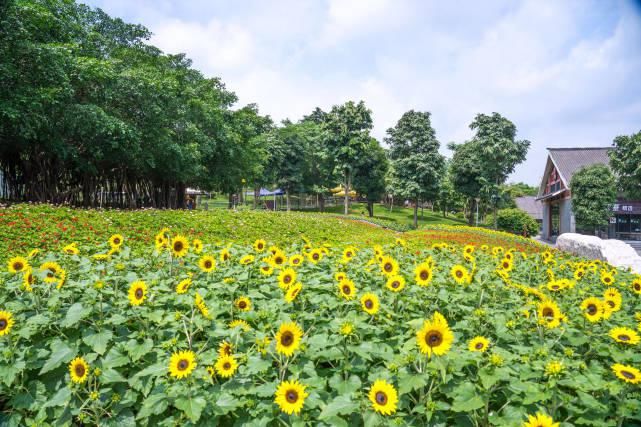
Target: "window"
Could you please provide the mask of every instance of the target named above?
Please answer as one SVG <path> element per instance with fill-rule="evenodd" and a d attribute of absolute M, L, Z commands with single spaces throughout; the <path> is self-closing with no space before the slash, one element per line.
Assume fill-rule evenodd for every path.
<path fill-rule="evenodd" d="M 630 232 L 635 233 L 641 233 L 641 215 L 631 215 L 630 220 Z"/>
<path fill-rule="evenodd" d="M 629 215 L 617 215 L 616 218 L 617 219 L 616 230 L 617 233 L 628 233 L 631 231 L 630 228 L 631 223 Z"/>

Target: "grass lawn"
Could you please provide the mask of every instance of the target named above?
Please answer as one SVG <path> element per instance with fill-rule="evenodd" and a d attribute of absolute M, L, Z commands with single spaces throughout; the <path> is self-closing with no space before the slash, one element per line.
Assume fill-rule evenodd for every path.
<path fill-rule="evenodd" d="M 413 208 L 394 207 L 391 212 L 389 208 L 381 204 L 374 204 L 374 214 L 375 218 L 394 222 L 401 224 L 406 224 L 411 225 L 413 222 Z M 418 222 L 419 228 L 423 226 L 436 224 L 453 225 L 467 225 L 465 221 L 452 217 L 443 217 L 440 212 L 433 212 L 430 210 L 424 210 L 421 216 L 421 210 L 418 211 Z M 366 204 L 362 203 L 352 203 L 350 206 L 350 215 L 362 216 L 366 219 L 368 216 Z M 326 212 L 341 214 L 343 213 L 343 205 L 338 206 L 332 206 L 325 209 Z"/>

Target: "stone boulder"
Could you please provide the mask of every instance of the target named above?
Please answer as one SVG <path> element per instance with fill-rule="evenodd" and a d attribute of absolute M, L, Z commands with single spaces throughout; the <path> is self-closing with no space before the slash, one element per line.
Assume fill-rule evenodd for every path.
<path fill-rule="evenodd" d="M 604 240 L 594 236 L 584 235 L 573 233 L 564 233 L 557 238 L 556 244 L 558 249 L 572 254 L 590 259 L 598 259 L 607 262 L 616 267 L 625 268 L 630 268 L 637 274 L 641 274 L 641 258 L 634 248 L 622 241 L 612 239 Z"/>

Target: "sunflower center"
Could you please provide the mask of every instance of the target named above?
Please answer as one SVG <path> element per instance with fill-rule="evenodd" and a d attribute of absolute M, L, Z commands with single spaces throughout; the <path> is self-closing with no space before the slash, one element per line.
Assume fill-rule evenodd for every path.
<path fill-rule="evenodd" d="M 113 240 L 114 244 L 119 245 L 120 243 L 120 239 L 118 238 L 116 238 Z"/>
<path fill-rule="evenodd" d="M 141 288 L 137 288 L 139 289 L 136 289 L 135 294 L 136 299 L 141 299 L 143 296 L 143 290 Z"/>
<path fill-rule="evenodd" d="M 629 341 L 630 339 L 630 337 L 628 335 L 624 334 L 619 334 L 617 338 L 621 341 Z"/>
<path fill-rule="evenodd" d="M 349 295 L 351 292 L 351 290 L 349 286 L 348 285 L 344 285 L 342 289 L 344 294 Z"/>
<path fill-rule="evenodd" d="M 292 404 L 298 401 L 298 394 L 296 390 L 288 390 L 285 394 L 286 399 L 288 403 Z"/>
<path fill-rule="evenodd" d="M 368 309 L 372 309 L 373 307 L 373 301 L 368 299 L 368 300 L 365 301 L 365 307 Z"/>
<path fill-rule="evenodd" d="M 352 253 L 351 252 L 347 252 L 346 255 L 349 259 L 350 258 L 352 257 Z"/>
<path fill-rule="evenodd" d="M 48 270 L 47 275 L 48 278 L 50 278 L 54 277 L 54 272 L 50 270 Z"/>
<path fill-rule="evenodd" d="M 637 283 L 634 284 L 634 289 L 637 291 L 641 290 L 641 284 Z"/>
<path fill-rule="evenodd" d="M 460 270 L 457 270 L 455 274 L 457 278 L 462 278 L 463 274 L 464 273 Z"/>
<path fill-rule="evenodd" d="M 231 369 L 231 364 L 229 362 L 225 362 L 223 365 L 223 369 L 227 370 Z"/>
<path fill-rule="evenodd" d="M 206 260 L 208 261 L 205 261 L 204 265 L 206 269 L 207 269 L 211 268 L 212 264 L 210 260 Z"/>
<path fill-rule="evenodd" d="M 177 253 L 178 252 L 182 251 L 183 247 L 183 243 L 179 241 L 174 243 L 174 249 Z"/>
<path fill-rule="evenodd" d="M 420 272 L 420 278 L 423 280 L 427 280 L 429 275 L 427 271 L 424 270 Z"/>
<path fill-rule="evenodd" d="M 318 253 L 314 253 L 312 256 L 312 257 L 314 260 L 318 260 L 319 259 L 319 255 Z"/>
<path fill-rule="evenodd" d="M 592 315 L 596 314 L 597 310 L 597 308 L 594 304 L 590 304 L 589 306 L 588 304 L 587 310 L 588 314 Z"/>
<path fill-rule="evenodd" d="M 22 262 L 18 261 L 14 263 L 13 268 L 16 270 L 22 270 L 24 266 L 24 264 Z"/>
<path fill-rule="evenodd" d="M 297 258 L 296 258 L 292 260 L 293 265 L 294 264 L 297 264 L 301 261 Z"/>
<path fill-rule="evenodd" d="M 178 362 L 177 366 L 178 370 L 183 371 L 187 369 L 189 365 L 189 363 L 186 359 L 182 359 Z"/>
<path fill-rule="evenodd" d="M 608 300 L 606 301 L 608 305 L 612 308 L 614 308 L 616 304 L 615 305 L 614 301 L 610 300 Z"/>
<path fill-rule="evenodd" d="M 506 269 L 509 267 L 509 263 L 505 262 L 504 264 L 503 262 L 503 268 Z"/>
<path fill-rule="evenodd" d="M 621 373 L 621 375 L 628 379 L 634 379 L 635 377 L 636 376 L 632 373 L 628 371 L 623 370 L 619 373 Z"/>
<path fill-rule="evenodd" d="M 400 282 L 398 281 L 394 281 L 391 286 L 393 286 L 391 287 L 395 289 L 398 288 L 400 286 Z"/>
<path fill-rule="evenodd" d="M 260 242 L 257 246 L 259 250 L 262 249 L 263 249 L 263 244 L 261 243 Z"/>
<path fill-rule="evenodd" d="M 295 298 L 299 292 L 301 290 L 298 288 L 294 290 L 293 289 L 291 296 L 293 298 Z"/>
<path fill-rule="evenodd" d="M 545 317 L 551 318 L 554 317 L 554 311 L 550 308 L 544 308 L 542 311 L 542 316 Z"/>
<path fill-rule="evenodd" d="M 293 344 L 294 338 L 293 334 L 289 331 L 287 331 L 282 334 L 281 340 L 281 344 L 286 347 L 288 347 Z"/>
<path fill-rule="evenodd" d="M 391 272 L 393 268 L 393 267 L 391 263 L 386 263 L 384 266 L 384 270 L 387 272 Z"/>
<path fill-rule="evenodd" d="M 223 353 L 226 355 L 231 355 L 231 350 L 230 346 L 225 346 L 223 349 Z"/>
<path fill-rule="evenodd" d="M 478 342 L 475 346 L 475 349 L 479 350 L 483 348 L 484 346 L 482 342 Z"/>
<path fill-rule="evenodd" d="M 225 260 L 229 259 L 229 255 L 228 254 L 224 254 L 223 257 L 224 261 Z"/>
<path fill-rule="evenodd" d="M 559 286 L 557 285 L 553 285 L 552 288 L 552 290 L 558 290 L 559 288 Z"/>
<path fill-rule="evenodd" d="M 378 391 L 377 393 L 376 391 L 375 398 L 376 402 L 380 405 L 386 405 L 388 400 L 388 398 L 386 394 L 382 391 Z"/>
<path fill-rule="evenodd" d="M 8 325 L 8 321 L 7 320 L 3 318 L 4 319 L 0 319 L 0 331 L 1 331 L 5 330 Z"/>
<path fill-rule="evenodd" d="M 611 281 L 611 278 L 607 277 L 605 277 L 604 280 L 607 284 L 608 283 Z"/>
<path fill-rule="evenodd" d="M 287 275 L 286 275 L 283 280 L 283 282 L 287 284 L 291 282 L 291 276 Z"/>
<path fill-rule="evenodd" d="M 79 363 L 75 365 L 74 370 L 75 373 L 77 377 L 82 377 L 84 376 L 86 371 L 84 365 L 83 365 Z"/>
<path fill-rule="evenodd" d="M 241 309 L 245 309 L 247 307 L 247 303 L 244 301 L 240 301 L 238 305 L 239 308 Z"/>
<path fill-rule="evenodd" d="M 443 339 L 442 334 L 438 331 L 430 331 L 426 334 L 425 339 L 425 341 L 428 346 L 433 347 L 439 346 L 442 343 Z"/>

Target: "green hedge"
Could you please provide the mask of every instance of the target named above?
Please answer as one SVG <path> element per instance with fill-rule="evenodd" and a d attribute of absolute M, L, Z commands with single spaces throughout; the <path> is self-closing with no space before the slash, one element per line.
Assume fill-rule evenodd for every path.
<path fill-rule="evenodd" d="M 511 209 L 504 209 L 499 211 L 497 215 L 497 226 L 499 230 L 521 235 L 533 236 L 539 233 L 539 225 L 536 220 L 520 209 L 513 208 Z"/>

